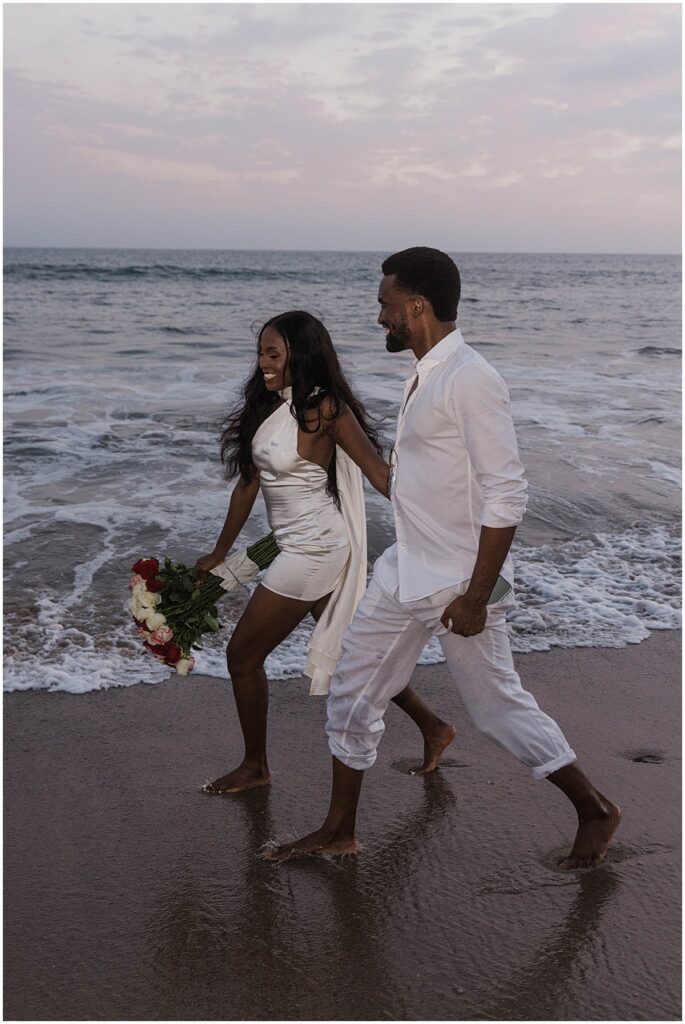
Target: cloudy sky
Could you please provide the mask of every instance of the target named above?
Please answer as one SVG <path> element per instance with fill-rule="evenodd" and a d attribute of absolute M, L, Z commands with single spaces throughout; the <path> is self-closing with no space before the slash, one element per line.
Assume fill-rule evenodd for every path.
<path fill-rule="evenodd" d="M 674 252 L 680 249 L 681 10 L 679 4 L 259 4 L 4 4 L 5 96 L 5 244 L 38 245 L 389 250 L 417 243 L 464 251 Z"/>

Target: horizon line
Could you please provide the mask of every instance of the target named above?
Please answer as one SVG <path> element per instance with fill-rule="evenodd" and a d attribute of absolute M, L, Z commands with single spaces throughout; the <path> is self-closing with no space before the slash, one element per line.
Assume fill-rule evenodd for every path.
<path fill-rule="evenodd" d="M 129 251 L 152 252 L 166 251 L 179 252 L 228 252 L 281 253 L 366 253 L 377 255 L 384 253 L 388 250 L 357 248 L 274 248 L 252 247 L 185 246 L 65 245 L 33 244 L 11 244 L 3 243 L 3 251 L 10 249 L 53 249 L 101 251 Z M 671 252 L 656 251 L 576 250 L 545 250 L 523 249 L 519 250 L 477 249 L 446 249 L 442 251 L 470 255 L 549 255 L 562 256 L 566 255 L 585 256 L 663 256 L 682 257 L 682 250 Z"/>

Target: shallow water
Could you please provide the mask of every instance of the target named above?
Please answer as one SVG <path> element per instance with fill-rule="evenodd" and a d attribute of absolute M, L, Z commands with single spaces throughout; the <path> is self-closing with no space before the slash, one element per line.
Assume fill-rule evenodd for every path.
<path fill-rule="evenodd" d="M 229 498 L 217 459 L 216 424 L 249 370 L 254 352 L 253 323 L 286 308 L 305 307 L 324 316 L 351 380 L 391 441 L 399 398 L 411 365 L 408 355 L 390 356 L 375 320 L 380 254 L 10 249 L 5 252 L 5 370 L 6 688 L 61 688 L 74 692 L 164 678 L 166 672 L 142 654 L 125 612 L 127 568 L 140 555 L 166 555 L 189 563 L 213 547 Z M 679 503 L 680 259 L 673 257 L 455 254 L 464 281 L 459 321 L 465 339 L 495 365 L 507 382 L 530 487 L 529 511 L 518 533 L 519 605 L 511 621 L 513 646 L 519 652 L 554 645 L 610 646 L 638 642 L 655 629 L 673 628 L 679 621 Z M 371 561 L 395 538 L 389 508 L 375 492 L 368 492 L 369 550 Z M 298 675 L 304 662 L 307 628 L 301 628 L 269 659 L 271 676 Z M 198 669 L 223 675 L 225 632 L 199 654 Z M 248 543 L 268 530 L 260 501 L 244 533 Z M 244 607 L 247 593 L 223 601 L 223 619 L 230 628 Z M 429 644 L 423 661 L 439 658 Z"/>

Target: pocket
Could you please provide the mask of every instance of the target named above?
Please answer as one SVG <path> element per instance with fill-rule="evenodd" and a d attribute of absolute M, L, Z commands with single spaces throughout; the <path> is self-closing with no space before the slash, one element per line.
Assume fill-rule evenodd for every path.
<path fill-rule="evenodd" d="M 434 620 L 432 624 L 426 623 L 431 628 L 433 635 L 438 637 L 443 636 L 451 631 L 440 621 L 446 608 L 458 597 L 462 596 L 468 585 L 468 581 L 455 587 L 448 588 L 433 595 L 427 599 L 430 604 L 430 607 Z M 426 600 L 416 603 L 425 606 Z"/>
<path fill-rule="evenodd" d="M 487 603 L 489 608 L 500 604 L 513 592 L 512 585 L 503 577 L 500 574 L 497 579 Z"/>

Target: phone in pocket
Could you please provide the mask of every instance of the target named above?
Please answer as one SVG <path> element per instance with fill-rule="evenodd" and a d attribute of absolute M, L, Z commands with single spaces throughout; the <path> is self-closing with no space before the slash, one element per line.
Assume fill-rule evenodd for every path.
<path fill-rule="evenodd" d="M 487 604 L 490 605 L 497 603 L 503 599 L 512 589 L 512 585 L 500 575 L 499 575 L 488 599 Z"/>

